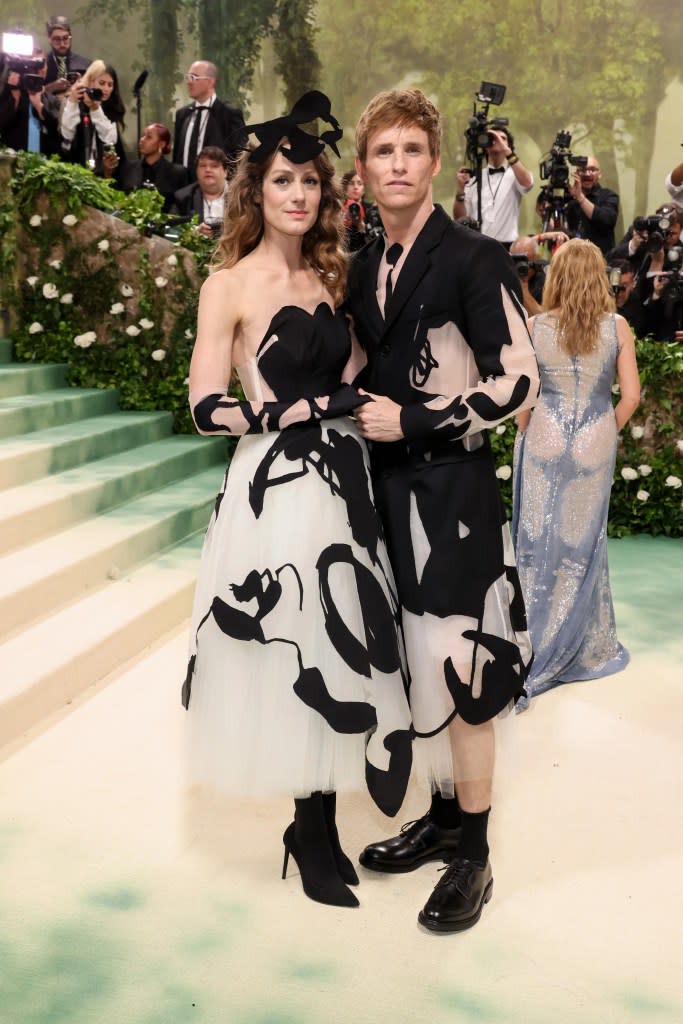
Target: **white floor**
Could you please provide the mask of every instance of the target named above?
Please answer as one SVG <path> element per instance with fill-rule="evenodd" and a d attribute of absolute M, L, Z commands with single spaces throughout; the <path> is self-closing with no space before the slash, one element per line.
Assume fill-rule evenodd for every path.
<path fill-rule="evenodd" d="M 179 690 L 187 648 L 183 629 L 12 754 L 0 767 L 0 1020 L 5 1024 L 344 1024 L 480 1022 L 495 1024 L 629 1024 L 633 1021 L 672 1024 L 683 1022 L 683 783 L 683 698 L 678 637 L 657 654 L 636 643 L 632 663 L 624 673 L 599 682 L 570 685 L 545 695 L 526 713 L 500 723 L 496 790 L 490 831 L 495 894 L 477 927 L 462 935 L 436 936 L 419 930 L 415 917 L 439 875 L 436 863 L 404 877 L 363 874 L 356 911 L 322 907 L 304 898 L 295 866 L 281 881 L 282 833 L 291 816 L 288 802 L 252 805 L 233 800 L 214 805 L 182 790 L 182 717 Z M 342 837 L 349 854 L 396 829 L 361 795 L 339 798 Z M 424 811 L 425 795 L 412 791 L 398 821 L 414 818 Z"/>

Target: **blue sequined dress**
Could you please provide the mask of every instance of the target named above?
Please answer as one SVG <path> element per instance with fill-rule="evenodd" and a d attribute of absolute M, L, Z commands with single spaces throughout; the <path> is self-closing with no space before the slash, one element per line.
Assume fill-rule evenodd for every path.
<path fill-rule="evenodd" d="M 606 314 L 601 323 L 599 344 L 593 352 L 576 356 L 566 354 L 557 343 L 556 317 L 545 313 L 534 318 L 533 340 L 541 375 L 542 392 L 525 433 L 518 438 L 515 456 L 513 526 L 513 538 L 535 658 L 525 687 L 530 698 L 564 682 L 593 679 L 621 671 L 629 661 L 628 651 L 618 642 L 608 571 L 606 532 L 610 494 L 615 464 L 617 432 L 611 397 L 618 349 L 615 315 Z M 528 704 L 528 699 L 517 704 L 520 710 Z"/>

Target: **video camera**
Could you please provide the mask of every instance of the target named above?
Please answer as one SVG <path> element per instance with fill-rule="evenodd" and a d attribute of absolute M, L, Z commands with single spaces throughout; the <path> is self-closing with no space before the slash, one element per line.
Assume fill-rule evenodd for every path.
<path fill-rule="evenodd" d="M 482 82 L 474 104 L 472 116 L 468 119 L 468 127 L 465 131 L 466 145 L 466 158 L 472 169 L 476 168 L 481 162 L 485 150 L 493 144 L 495 139 L 490 130 L 503 128 L 509 126 L 509 119 L 505 117 L 488 118 L 489 105 L 501 105 L 505 96 L 506 86 L 487 82 Z M 482 104 L 482 109 L 477 110 L 477 103 Z"/>
<path fill-rule="evenodd" d="M 551 149 L 541 161 L 539 167 L 539 172 L 541 180 L 549 182 L 545 190 L 566 192 L 570 178 L 570 167 L 586 167 L 588 160 L 588 156 L 573 156 L 570 149 L 572 136 L 569 131 L 565 130 L 557 133 Z"/>
<path fill-rule="evenodd" d="M 548 261 L 543 259 L 529 260 L 527 253 L 513 253 L 511 255 L 516 267 L 519 278 L 523 280 L 527 279 L 530 275 L 531 271 L 540 271 L 548 266 Z"/>
<path fill-rule="evenodd" d="M 44 86 L 44 80 L 38 73 L 43 67 L 45 63 L 45 57 L 34 57 L 34 44 L 32 35 L 17 32 L 2 32 L 2 51 L 0 55 L 0 76 L 4 82 L 12 71 L 20 76 L 18 87 L 28 93 L 41 92 Z"/>

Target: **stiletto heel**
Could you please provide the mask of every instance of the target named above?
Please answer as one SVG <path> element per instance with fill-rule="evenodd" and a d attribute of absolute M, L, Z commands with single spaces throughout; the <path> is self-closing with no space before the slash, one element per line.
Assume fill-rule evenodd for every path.
<path fill-rule="evenodd" d="M 282 877 L 285 878 L 289 855 L 293 857 L 299 869 L 304 892 L 312 900 L 328 905 L 354 907 L 359 905 L 358 900 L 344 883 L 338 869 L 330 842 L 323 810 L 322 795 L 319 791 L 308 798 L 295 800 L 295 820 L 288 826 L 283 836 L 285 851 Z"/>

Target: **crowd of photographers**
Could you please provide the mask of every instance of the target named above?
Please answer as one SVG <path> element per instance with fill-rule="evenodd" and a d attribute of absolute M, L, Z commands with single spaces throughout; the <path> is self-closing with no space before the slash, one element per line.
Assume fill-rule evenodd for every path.
<path fill-rule="evenodd" d="M 212 238 L 220 233 L 232 161 L 244 144 L 244 122 L 240 110 L 216 96 L 217 69 L 208 61 L 195 61 L 184 76 L 190 102 L 176 112 L 173 130 L 156 122 L 141 130 L 136 161 L 128 159 L 122 140 L 125 112 L 115 68 L 101 60 L 92 61 L 72 51 L 71 26 L 64 16 L 54 16 L 47 22 L 48 52 L 35 47 L 21 55 L 3 54 L 0 72 L 0 145 L 52 155 L 89 167 L 125 192 L 154 187 L 164 197 L 164 210 L 178 219 L 198 218 L 198 231 Z M 671 200 L 651 215 L 637 217 L 618 245 L 614 234 L 619 210 L 619 195 L 601 184 L 602 171 L 596 158 L 571 154 L 571 133 L 561 130 L 540 166 L 541 189 L 535 205 L 542 229 L 535 235 L 519 237 L 518 225 L 521 202 L 534 186 L 534 177 L 517 154 L 506 117 L 488 118 L 489 103 L 502 103 L 506 87 L 483 82 L 465 136 L 468 165 L 457 171 L 453 218 L 500 241 L 517 263 L 526 310 L 532 316 L 541 310 L 545 269 L 555 249 L 570 237 L 588 238 L 602 251 L 618 309 L 639 336 L 650 335 L 658 340 L 683 339 L 683 248 L 680 237 L 683 214 L 683 163 L 674 168 L 664 183 Z M 382 229 L 375 207 L 364 201 L 362 180 L 353 170 L 343 176 L 343 211 L 350 251 L 360 248 Z M 139 104 L 144 71 L 133 90 Z"/>

